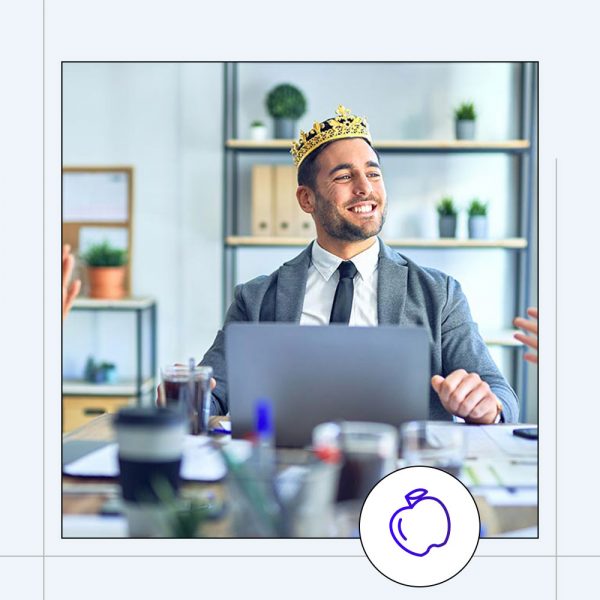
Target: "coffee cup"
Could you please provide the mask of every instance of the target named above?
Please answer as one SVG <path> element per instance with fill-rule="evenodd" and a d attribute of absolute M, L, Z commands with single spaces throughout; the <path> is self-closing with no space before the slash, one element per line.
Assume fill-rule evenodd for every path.
<path fill-rule="evenodd" d="M 125 513 L 131 537 L 168 537 L 170 533 L 170 517 L 180 488 L 180 471 L 184 441 L 188 422 L 180 412 L 165 408 L 147 408 L 129 407 L 121 410 L 116 415 L 113 422 L 118 445 L 119 477 Z"/>

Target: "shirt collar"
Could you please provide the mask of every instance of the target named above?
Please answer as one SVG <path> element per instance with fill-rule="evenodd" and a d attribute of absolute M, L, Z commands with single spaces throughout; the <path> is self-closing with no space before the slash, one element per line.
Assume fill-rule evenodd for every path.
<path fill-rule="evenodd" d="M 311 257 L 313 265 L 325 280 L 328 281 L 338 268 L 342 259 L 321 247 L 315 239 L 312 248 L 312 253 Z M 371 246 L 351 259 L 362 279 L 365 280 L 373 274 L 377 267 L 380 247 L 378 239 Z"/>

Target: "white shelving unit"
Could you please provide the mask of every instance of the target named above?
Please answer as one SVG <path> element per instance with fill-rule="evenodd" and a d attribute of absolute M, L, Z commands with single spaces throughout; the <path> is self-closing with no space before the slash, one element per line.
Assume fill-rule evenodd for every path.
<path fill-rule="evenodd" d="M 474 240 L 466 239 L 432 239 L 412 238 L 383 240 L 389 245 L 396 248 L 483 252 L 489 250 L 510 252 L 514 257 L 514 277 L 515 285 L 514 304 L 511 308 L 515 315 L 524 313 L 531 297 L 530 260 L 534 198 L 534 174 L 536 162 L 537 68 L 534 63 L 520 63 L 516 72 L 520 80 L 518 87 L 519 102 L 514 118 L 518 120 L 519 138 L 503 140 L 444 140 L 438 139 L 374 140 L 373 146 L 382 154 L 431 155 L 466 154 L 473 155 L 508 155 L 516 158 L 516 212 L 514 226 L 518 236 L 499 239 Z M 238 161 L 243 156 L 265 161 L 267 155 L 277 158 L 289 152 L 293 140 L 281 139 L 258 141 L 239 138 L 238 114 L 240 103 L 238 70 L 245 67 L 234 63 L 225 63 L 225 70 L 223 143 L 225 152 L 224 163 L 224 185 L 223 246 L 224 254 L 223 287 L 224 311 L 230 303 L 236 279 L 238 252 L 244 249 L 264 249 L 290 247 L 304 247 L 310 240 L 302 238 L 286 237 L 257 237 L 245 235 L 243 223 L 240 223 L 240 178 Z M 512 383 L 520 397 L 524 396 L 527 385 L 527 371 L 523 368 L 522 353 L 515 351 L 522 345 L 513 338 L 513 329 L 483 332 L 487 345 L 513 349 L 511 357 Z"/>

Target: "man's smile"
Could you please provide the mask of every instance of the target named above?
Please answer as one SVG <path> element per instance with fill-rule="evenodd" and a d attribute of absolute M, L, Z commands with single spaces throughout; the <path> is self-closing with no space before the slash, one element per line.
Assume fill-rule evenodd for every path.
<path fill-rule="evenodd" d="M 377 207 L 377 203 L 372 201 L 364 201 L 366 202 L 361 202 L 353 205 L 346 210 L 348 210 L 356 214 L 367 215 L 372 215 L 375 211 Z"/>

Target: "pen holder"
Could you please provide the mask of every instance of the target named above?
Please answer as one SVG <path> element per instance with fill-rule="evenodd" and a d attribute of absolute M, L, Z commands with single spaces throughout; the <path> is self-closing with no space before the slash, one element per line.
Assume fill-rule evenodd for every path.
<path fill-rule="evenodd" d="M 300 478 L 298 493 L 291 502 L 287 505 L 292 536 L 305 538 L 316 537 L 333 537 L 337 533 L 334 520 L 335 500 L 337 493 L 341 464 L 319 461 L 315 461 L 306 467 Z"/>
<path fill-rule="evenodd" d="M 227 507 L 229 527 L 231 537 L 241 538 L 282 537 L 282 512 L 274 491 L 272 480 L 261 478 L 254 473 L 245 470 L 239 470 L 233 475 L 230 469 L 227 479 Z"/>

